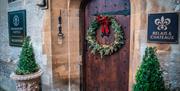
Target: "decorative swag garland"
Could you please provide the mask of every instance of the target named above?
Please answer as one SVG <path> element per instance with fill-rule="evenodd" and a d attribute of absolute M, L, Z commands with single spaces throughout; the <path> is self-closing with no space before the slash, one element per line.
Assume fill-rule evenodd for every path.
<path fill-rule="evenodd" d="M 87 32 L 87 36 L 86 38 L 89 45 L 90 50 L 91 48 L 91 54 L 92 52 L 95 56 L 96 53 L 99 53 L 101 57 L 113 54 L 113 53 L 118 51 L 118 49 L 122 48 L 123 44 L 124 46 L 125 41 L 124 34 L 122 29 L 120 25 L 118 25 L 118 24 L 114 18 L 109 16 L 97 16 L 97 18 L 91 22 L 90 27 L 89 27 Z M 109 45 L 105 45 L 107 44 L 103 45 L 99 44 L 96 40 L 96 31 L 100 26 L 101 28 L 101 32 L 102 32 L 101 36 L 103 37 L 104 36 L 109 36 L 109 31 L 108 26 L 110 25 L 114 31 L 115 40 Z"/>

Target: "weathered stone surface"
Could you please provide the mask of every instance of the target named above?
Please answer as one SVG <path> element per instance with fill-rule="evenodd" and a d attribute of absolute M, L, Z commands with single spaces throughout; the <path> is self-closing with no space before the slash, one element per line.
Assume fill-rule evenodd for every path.
<path fill-rule="evenodd" d="M 130 91 L 131 91 L 131 88 L 134 82 L 135 76 L 137 69 L 140 64 L 142 57 L 144 53 L 144 50 L 146 46 L 153 46 L 157 47 L 158 56 L 161 64 L 161 66 L 164 72 L 164 77 L 166 84 L 167 87 L 171 87 L 169 88 L 174 91 L 179 91 L 180 83 L 179 85 L 180 77 L 179 67 L 180 63 L 180 45 L 178 44 L 161 44 L 151 43 L 147 43 L 146 38 L 147 38 L 146 33 L 147 35 L 147 15 L 151 13 L 171 12 L 174 12 L 179 11 L 178 8 L 180 4 L 180 0 L 131 0 L 131 44 L 131 51 L 130 74 Z M 180 41 L 180 36 L 179 39 Z"/>
<path fill-rule="evenodd" d="M 25 9 L 26 11 L 27 35 L 31 36 L 31 37 L 33 44 L 35 55 L 37 61 L 43 69 L 48 71 L 42 76 L 43 81 L 42 79 L 43 84 L 48 84 L 49 86 L 52 82 L 51 83 L 52 75 L 52 71 L 48 70 L 50 69 L 52 70 L 50 66 L 49 60 L 51 60 L 51 56 L 49 56 L 51 51 L 48 50 L 50 49 L 49 47 L 51 47 L 49 43 L 49 39 L 46 39 L 50 37 L 45 37 L 50 33 L 46 33 L 43 36 L 45 28 L 42 27 L 46 25 L 43 22 L 47 19 L 48 22 L 48 18 L 44 18 L 47 17 L 49 14 L 42 10 L 37 6 L 35 5 L 37 4 L 36 0 L 17 0 L 14 2 L 8 4 L 8 0 L 0 0 L 0 31 L 1 29 L 0 37 L 1 35 L 0 42 L 0 61 L 3 61 L 16 63 L 18 60 L 18 59 L 21 49 L 20 47 L 13 47 L 9 46 L 9 42 L 8 25 L 8 12 L 11 11 L 15 11 Z M 1 77 L 3 82 L 0 83 L 1 84 L 0 86 L 4 86 L 8 84 L 11 88 L 7 89 L 7 91 L 14 91 L 10 89 L 14 89 L 13 85 L 15 86 L 14 82 L 12 82 L 8 80 L 10 78 L 5 79 L 4 80 L 5 76 L 0 74 Z M 47 53 L 43 53 L 43 47 L 44 41 L 48 44 L 45 45 L 48 46 L 48 47 L 46 47 L 48 52 Z M 8 62 L 7 64 L 4 64 L 4 66 L 8 66 Z M 51 26 L 50 25 L 49 23 L 47 28 Z M 7 72 L 5 71 L 9 72 L 9 71 L 5 69 L 4 71 Z M 12 68 L 11 70 L 15 69 L 16 68 Z M 7 74 L 8 76 L 11 74 Z M 50 31 L 45 31 L 48 32 Z M 46 14 L 47 16 L 45 16 Z M 49 28 L 48 30 L 50 30 Z M 44 40 L 45 38 L 46 40 Z M 0 65 L 1 67 L 1 63 Z"/>
<path fill-rule="evenodd" d="M 14 71 L 15 67 L 15 64 L 14 64 L 10 62 L 6 62 L 0 61 L 0 88 L 4 88 L 3 89 L 7 91 L 12 91 L 16 88 L 15 85 L 15 81 L 11 80 L 10 78 L 10 74 Z M 0 90 L 1 91 L 1 89 Z"/>
<path fill-rule="evenodd" d="M 22 1 L 18 0 L 14 2 L 8 4 L 8 1 L 6 0 L 1 0 L 1 6 L 0 10 L 1 10 L 0 14 L 1 18 L 0 26 L 0 30 L 2 30 L 0 34 L 0 36 L 4 36 L 0 39 L 0 51 L 4 53 L 0 53 L 0 59 L 4 60 L 2 61 L 7 61 L 7 59 L 9 59 L 13 61 L 18 59 L 21 48 L 17 47 L 13 47 L 9 46 L 9 42 L 8 27 L 8 15 L 7 15 L 9 11 L 15 11 L 25 9 L 27 14 L 26 13 L 27 25 L 27 35 L 31 36 L 31 37 L 33 44 L 34 49 L 36 56 L 37 61 L 41 61 L 42 58 L 41 58 L 43 54 L 42 53 L 42 27 L 43 21 L 44 11 L 43 11 L 39 8 L 36 5 L 36 1 L 26 0 L 27 1 Z"/>

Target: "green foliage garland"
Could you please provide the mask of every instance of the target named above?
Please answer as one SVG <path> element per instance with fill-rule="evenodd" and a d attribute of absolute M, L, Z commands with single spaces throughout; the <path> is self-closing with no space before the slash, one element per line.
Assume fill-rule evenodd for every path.
<path fill-rule="evenodd" d="M 160 65 L 158 61 L 158 59 L 156 55 L 156 49 L 153 47 L 147 47 L 145 51 L 145 55 L 143 57 L 143 61 L 139 69 L 136 74 L 136 83 L 133 88 L 133 91 L 168 91 L 165 88 L 164 82 L 163 80 L 162 71 L 160 69 Z"/>
<path fill-rule="evenodd" d="M 115 33 L 115 35 L 114 33 L 115 38 L 114 42 L 109 45 L 100 45 L 96 40 L 96 31 L 100 26 L 100 24 L 96 19 L 92 21 L 89 28 L 87 32 L 87 36 L 86 38 L 89 45 L 90 50 L 91 48 L 91 53 L 95 54 L 98 53 L 101 55 L 101 59 L 104 56 L 113 54 L 113 53 L 118 51 L 118 49 L 119 49 L 124 45 L 125 41 L 124 34 L 120 25 L 118 25 L 118 24 L 114 18 L 112 17 L 108 17 L 111 23 L 111 26 Z"/>
<path fill-rule="evenodd" d="M 24 75 L 33 73 L 38 71 L 39 69 L 38 65 L 36 63 L 35 56 L 33 50 L 32 43 L 30 43 L 30 37 L 26 37 L 23 43 L 22 51 L 21 52 L 19 61 L 17 66 L 16 73 L 16 74 L 20 75 Z"/>

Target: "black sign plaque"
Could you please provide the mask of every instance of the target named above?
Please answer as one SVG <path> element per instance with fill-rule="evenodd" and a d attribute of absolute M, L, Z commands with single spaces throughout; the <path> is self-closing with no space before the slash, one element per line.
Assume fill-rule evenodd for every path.
<path fill-rule="evenodd" d="M 21 47 L 23 42 L 23 40 L 26 35 L 26 10 L 18 10 L 20 11 L 16 11 L 8 12 L 8 19 L 9 35 L 9 42 L 10 46 L 12 46 Z"/>
<path fill-rule="evenodd" d="M 178 42 L 178 17 L 179 17 L 178 13 L 159 13 L 157 14 L 149 14 L 148 17 L 148 33 L 147 40 L 148 42 L 163 43 L 170 43 L 177 44 Z"/>

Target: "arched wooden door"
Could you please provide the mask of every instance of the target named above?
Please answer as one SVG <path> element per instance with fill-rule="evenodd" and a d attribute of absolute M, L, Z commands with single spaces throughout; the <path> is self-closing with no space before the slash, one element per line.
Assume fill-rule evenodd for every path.
<path fill-rule="evenodd" d="M 130 1 L 128 0 L 91 0 L 87 5 L 85 9 L 85 37 L 88 27 L 89 27 L 91 22 L 95 19 L 96 15 L 102 15 L 104 14 L 113 16 L 122 27 L 123 30 L 125 34 L 125 45 L 117 52 L 110 56 L 106 56 L 102 58 L 101 58 L 99 54 L 95 55 L 92 54 L 88 48 L 88 43 L 87 45 L 85 41 L 84 52 L 85 59 L 83 63 L 84 80 L 83 78 L 84 83 L 85 91 L 128 91 L 129 68 L 129 56 L 130 36 Z M 97 41 L 101 44 L 105 44 L 112 43 L 114 40 L 113 31 L 114 30 L 110 29 L 110 36 L 108 37 L 106 36 L 102 38 L 100 32 L 101 34 L 100 29 L 99 30 L 98 28 L 96 38 L 97 36 Z"/>

